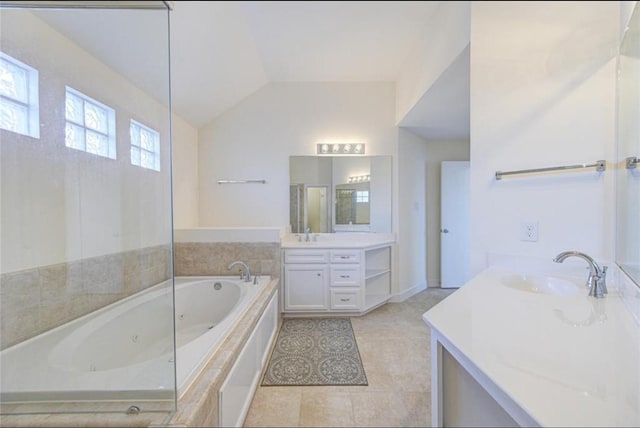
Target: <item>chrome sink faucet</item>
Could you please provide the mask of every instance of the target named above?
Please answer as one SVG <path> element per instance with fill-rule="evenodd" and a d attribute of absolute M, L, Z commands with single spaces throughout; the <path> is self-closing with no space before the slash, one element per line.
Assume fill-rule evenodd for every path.
<path fill-rule="evenodd" d="M 583 253 L 576 251 L 566 251 L 557 255 L 553 260 L 555 263 L 562 263 L 567 257 L 576 257 L 584 259 L 589 264 L 589 274 L 586 285 L 589 289 L 589 296 L 599 298 L 603 298 L 608 291 L 606 285 L 606 278 L 607 266 L 600 268 L 593 258 Z"/>
<path fill-rule="evenodd" d="M 241 261 L 234 261 L 226 268 L 230 270 L 235 266 L 240 265 L 242 269 L 241 278 L 245 277 L 244 278 L 245 282 L 250 282 L 251 280 L 251 273 L 250 269 L 247 264 Z"/>
<path fill-rule="evenodd" d="M 306 234 L 305 241 L 308 242 L 310 241 L 310 237 L 309 235 L 310 231 L 310 227 L 307 227 L 305 233 L 306 231 Z"/>

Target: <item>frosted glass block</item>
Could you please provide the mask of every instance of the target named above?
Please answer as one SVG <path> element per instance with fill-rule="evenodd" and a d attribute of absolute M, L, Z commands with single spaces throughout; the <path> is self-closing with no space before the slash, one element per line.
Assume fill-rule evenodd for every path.
<path fill-rule="evenodd" d="M 65 102 L 65 116 L 66 120 L 69 120 L 79 124 L 84 124 L 83 103 L 81 98 L 67 91 Z"/>
<path fill-rule="evenodd" d="M 154 152 L 156 147 L 155 140 L 155 135 L 144 129 L 140 129 L 140 146 L 145 149 L 149 151 Z"/>
<path fill-rule="evenodd" d="M 153 154 L 143 150 L 142 152 L 141 150 L 141 166 L 146 168 L 153 169 L 155 165 L 155 161 L 154 156 Z"/>
<path fill-rule="evenodd" d="M 85 126 L 87 127 L 106 134 L 108 132 L 107 127 L 107 112 L 102 108 L 96 105 L 86 102 L 85 103 Z"/>
<path fill-rule="evenodd" d="M 132 123 L 130 127 L 130 132 L 131 144 L 138 147 L 140 146 L 139 142 L 140 138 L 140 128 L 136 125 Z"/>
<path fill-rule="evenodd" d="M 141 160 L 140 149 L 132 145 L 131 150 L 131 163 L 134 165 L 140 166 L 141 164 Z"/>
<path fill-rule="evenodd" d="M 97 154 L 103 156 L 108 157 L 108 138 L 104 135 L 100 134 L 87 130 L 86 133 L 86 151 L 90 153 Z"/>
<path fill-rule="evenodd" d="M 0 98 L 0 127 L 7 130 L 24 134 L 28 134 L 28 107 L 17 104 L 5 99 Z"/>
<path fill-rule="evenodd" d="M 67 122 L 65 128 L 65 145 L 68 147 L 80 150 L 85 150 L 84 135 L 84 128 L 71 123 Z"/>
<path fill-rule="evenodd" d="M 28 79 L 28 74 L 26 70 L 4 59 L 0 59 L 0 94 L 4 95 L 24 103 L 28 103 L 28 93 L 27 89 Z"/>

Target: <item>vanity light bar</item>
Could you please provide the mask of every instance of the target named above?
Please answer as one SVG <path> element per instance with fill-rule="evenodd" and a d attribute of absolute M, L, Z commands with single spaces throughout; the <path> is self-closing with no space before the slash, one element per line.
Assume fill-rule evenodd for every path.
<path fill-rule="evenodd" d="M 369 182 L 370 180 L 370 175 L 362 175 L 360 176 L 350 176 L 348 180 L 348 183 L 354 183 L 365 182 Z"/>
<path fill-rule="evenodd" d="M 317 154 L 331 154 L 329 155 L 348 154 L 361 155 L 365 153 L 365 143 L 359 143 L 319 143 L 317 146 Z"/>

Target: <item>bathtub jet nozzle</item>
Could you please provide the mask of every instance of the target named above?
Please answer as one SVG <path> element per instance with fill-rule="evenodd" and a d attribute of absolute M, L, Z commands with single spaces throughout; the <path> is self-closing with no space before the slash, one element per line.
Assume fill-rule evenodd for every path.
<path fill-rule="evenodd" d="M 131 415 L 135 414 L 139 414 L 141 410 L 140 407 L 136 406 L 137 405 L 132 405 L 127 409 L 126 414 L 130 414 Z"/>

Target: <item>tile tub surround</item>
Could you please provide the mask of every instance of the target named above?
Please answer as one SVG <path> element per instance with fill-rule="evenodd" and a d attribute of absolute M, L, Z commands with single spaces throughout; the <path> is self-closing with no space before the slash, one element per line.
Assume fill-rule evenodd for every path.
<path fill-rule="evenodd" d="M 176 276 L 225 276 L 234 274 L 238 271 L 228 271 L 227 266 L 234 261 L 238 260 L 245 261 L 253 274 L 268 275 L 274 278 L 280 277 L 280 244 L 269 242 L 175 242 L 174 247 Z"/>
<path fill-rule="evenodd" d="M 213 354 L 201 373 L 178 401 L 177 411 L 169 417 L 166 412 L 150 413 L 141 413 L 137 415 L 127 415 L 123 413 L 63 414 L 9 415 L 0 415 L 0 426 L 23 426 L 27 427 L 46 426 L 85 427 L 146 427 L 150 426 L 191 427 L 218 426 L 218 391 L 232 367 L 240 351 L 248 339 L 270 300 L 279 287 L 279 279 L 271 280 L 256 297 L 256 299 L 231 330 L 217 351 Z M 56 405 L 54 412 L 66 411 L 73 412 L 73 403 Z"/>
<path fill-rule="evenodd" d="M 0 274 L 0 311 L 1 315 L 0 340 L 0 350 L 11 346 L 154 285 L 171 278 L 171 251 L 169 245 L 162 245 L 100 256 L 14 272 Z"/>

